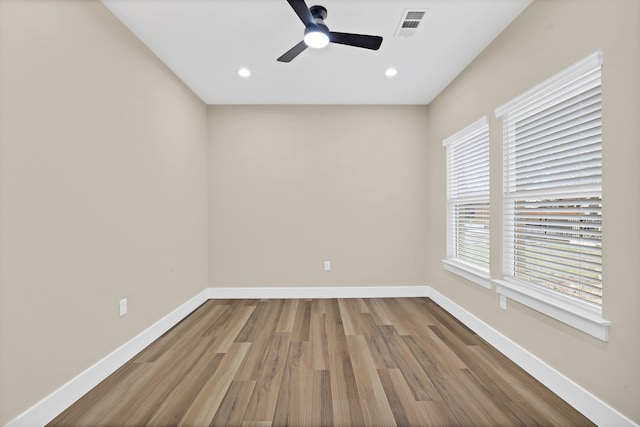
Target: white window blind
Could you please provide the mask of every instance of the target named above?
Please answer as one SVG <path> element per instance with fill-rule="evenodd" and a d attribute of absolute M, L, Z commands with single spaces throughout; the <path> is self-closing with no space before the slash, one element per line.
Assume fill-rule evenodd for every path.
<path fill-rule="evenodd" d="M 488 118 L 484 117 L 443 141 L 446 148 L 447 166 L 448 234 L 447 239 L 447 258 L 481 271 L 488 276 L 489 266 L 489 133 Z"/>
<path fill-rule="evenodd" d="M 512 284 L 539 287 L 572 303 L 583 304 L 601 313 L 602 295 L 602 235 L 601 152 L 602 148 L 601 127 L 601 53 L 598 52 L 497 110 L 497 115 L 503 115 L 504 135 L 504 279 Z"/>

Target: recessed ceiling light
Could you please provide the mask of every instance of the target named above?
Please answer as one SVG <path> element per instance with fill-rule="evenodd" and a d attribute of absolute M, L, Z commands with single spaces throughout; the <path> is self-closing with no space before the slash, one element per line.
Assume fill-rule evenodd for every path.
<path fill-rule="evenodd" d="M 393 68 L 389 68 L 385 71 L 385 75 L 388 77 L 392 77 L 396 76 L 398 72 L 397 69 Z"/>
<path fill-rule="evenodd" d="M 249 69 L 245 68 L 240 68 L 238 71 L 238 75 L 244 78 L 248 78 L 251 74 L 251 72 Z"/>

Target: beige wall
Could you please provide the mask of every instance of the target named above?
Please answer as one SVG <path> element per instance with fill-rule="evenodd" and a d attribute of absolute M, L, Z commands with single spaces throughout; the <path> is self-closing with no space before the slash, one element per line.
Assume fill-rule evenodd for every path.
<path fill-rule="evenodd" d="M 207 287 L 206 107 L 98 1 L 0 0 L 0 424 L 4 424 Z M 118 318 L 118 299 L 128 297 L 129 315 Z"/>
<path fill-rule="evenodd" d="M 423 106 L 209 106 L 210 282 L 213 287 L 240 286 L 331 286 L 420 285 L 424 283 L 425 232 L 427 209 L 426 178 L 427 172 L 426 141 L 428 108 Z M 332 261 L 332 271 L 323 271 L 323 260 Z"/>
<path fill-rule="evenodd" d="M 640 228 L 625 225 L 640 218 L 640 72 L 640 2 L 636 0 L 536 0 L 515 22 L 492 43 L 430 106 L 429 160 L 429 180 L 432 208 L 427 235 L 431 238 L 427 260 L 429 284 L 481 318 L 635 421 L 640 422 L 640 280 L 637 267 L 640 256 Z M 513 302 L 505 312 L 498 307 L 498 295 L 442 270 L 441 260 L 445 257 L 445 152 L 440 143 L 443 139 L 485 114 L 491 114 L 492 222 L 492 276 L 500 277 L 501 153 L 501 122 L 492 114 L 495 108 L 598 49 L 604 49 L 603 82 L 603 246 L 604 316 L 612 322 L 609 342 L 605 343 Z"/>

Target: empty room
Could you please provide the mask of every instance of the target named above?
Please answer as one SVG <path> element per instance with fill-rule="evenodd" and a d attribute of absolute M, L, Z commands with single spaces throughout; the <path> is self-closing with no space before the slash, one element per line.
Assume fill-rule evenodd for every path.
<path fill-rule="evenodd" d="M 640 227 L 626 225 L 640 213 L 640 0 L 0 0 L 0 425 L 13 426 L 519 426 L 640 426 L 640 274 L 632 268 L 640 259 Z"/>

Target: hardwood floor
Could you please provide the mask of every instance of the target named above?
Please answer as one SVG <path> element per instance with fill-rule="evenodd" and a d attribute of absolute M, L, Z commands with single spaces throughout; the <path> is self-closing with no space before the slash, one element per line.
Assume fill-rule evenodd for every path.
<path fill-rule="evenodd" d="M 199 308 L 51 422 L 51 426 L 263 426 L 508 426 L 514 425 L 573 426 L 593 424 L 430 300 L 421 298 L 396 299 L 234 300 L 210 300 Z"/>

